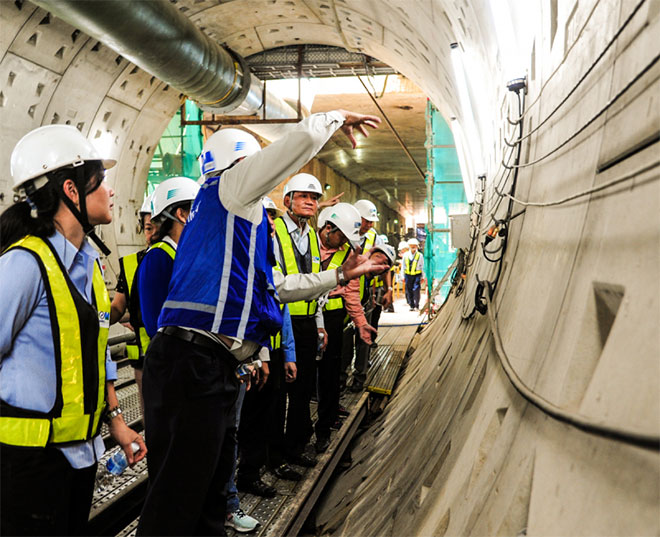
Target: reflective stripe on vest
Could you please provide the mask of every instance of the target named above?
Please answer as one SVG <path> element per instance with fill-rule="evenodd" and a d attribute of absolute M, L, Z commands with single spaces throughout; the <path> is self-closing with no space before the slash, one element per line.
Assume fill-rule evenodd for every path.
<path fill-rule="evenodd" d="M 138 333 L 137 345 L 127 345 L 128 358 L 137 360 L 142 356 L 144 356 L 148 347 L 150 342 L 150 338 L 147 333 L 145 328 L 142 326 L 138 328 Z M 171 258 L 174 261 L 176 254 L 176 250 L 169 244 L 163 241 L 159 241 L 151 246 L 148 250 L 155 249 L 161 249 L 167 253 Z"/>
<path fill-rule="evenodd" d="M 18 241 L 7 249 L 18 248 L 27 250 L 36 255 L 43 278 L 48 299 L 51 324 L 53 331 L 55 354 L 59 359 L 59 368 L 56 373 L 60 393 L 56 400 L 61 399 L 61 410 L 54 416 L 35 411 L 35 417 L 29 417 L 30 411 L 21 411 L 26 417 L 0 416 L 0 442 L 11 445 L 33 447 L 43 447 L 49 443 L 63 443 L 87 440 L 95 436 L 99 428 L 100 417 L 105 405 L 105 364 L 110 314 L 110 301 L 99 265 L 94 263 L 92 285 L 96 307 L 94 314 L 100 325 L 96 343 L 97 353 L 92 359 L 97 361 L 97 386 L 83 386 L 83 353 L 79 312 L 70 289 L 75 288 L 64 271 L 60 261 L 48 242 L 33 236 L 28 236 Z M 85 412 L 85 395 L 90 399 L 94 396 L 93 402 L 87 401 L 89 412 Z"/>
<path fill-rule="evenodd" d="M 130 303 L 131 292 L 139 264 L 138 259 L 139 252 L 135 252 L 119 259 L 120 265 L 125 277 L 127 288 L 127 303 Z M 131 360 L 138 360 L 145 353 L 150 341 L 150 340 L 143 326 L 137 328 L 136 340 L 136 344 L 126 344 L 127 357 Z"/>
<path fill-rule="evenodd" d="M 176 250 L 168 243 L 163 241 L 159 241 L 151 246 L 148 251 L 155 249 L 162 249 L 170 256 L 173 261 L 176 255 Z"/>
<path fill-rule="evenodd" d="M 367 285 L 366 280 L 366 276 L 364 275 L 359 276 L 360 301 L 363 306 L 365 305 L 366 291 L 366 287 Z"/>
<path fill-rule="evenodd" d="M 282 333 L 280 330 L 275 336 L 271 336 L 271 346 L 273 351 L 278 350 L 281 346 L 281 339 Z"/>
<path fill-rule="evenodd" d="M 366 237 L 362 253 L 365 254 L 374 246 L 377 236 L 375 229 L 371 228 L 366 232 L 365 237 Z"/>
<path fill-rule="evenodd" d="M 275 230 L 281 246 L 284 267 L 278 266 L 274 267 L 281 272 L 283 267 L 285 274 L 297 274 L 301 272 L 298 266 L 294 251 L 294 246 L 285 223 L 281 217 L 275 220 Z M 293 302 L 288 304 L 289 309 L 291 316 L 310 316 L 315 315 L 317 308 L 317 300 L 310 301 L 301 301 Z M 312 262 L 312 273 L 316 273 L 320 272 L 320 252 L 316 233 L 310 230 L 308 234 L 309 238 L 309 252 Z"/>
<path fill-rule="evenodd" d="M 420 253 L 419 251 L 415 253 L 412 262 L 412 268 L 411 266 L 410 259 L 407 255 L 404 259 L 404 273 L 408 275 L 414 275 L 421 274 L 422 270 L 417 270 L 417 263 L 420 257 Z"/>
<path fill-rule="evenodd" d="M 348 255 L 350 248 L 348 244 L 344 244 L 341 248 L 334 253 L 326 270 L 331 270 L 336 269 L 343 264 Z M 325 311 L 329 311 L 343 309 L 345 308 L 344 298 L 340 296 L 338 297 L 329 298 L 324 308 Z"/>

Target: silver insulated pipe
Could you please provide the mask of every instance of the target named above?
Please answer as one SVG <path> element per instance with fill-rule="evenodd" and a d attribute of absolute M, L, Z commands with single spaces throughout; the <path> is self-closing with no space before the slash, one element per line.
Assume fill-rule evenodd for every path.
<path fill-rule="evenodd" d="M 164 81 L 197 102 L 202 108 L 215 113 L 228 113 L 236 109 L 238 113 L 249 115 L 257 113 L 263 104 L 263 85 L 250 71 L 243 58 L 234 52 L 220 46 L 200 30 L 168 0 L 135 1 L 131 0 L 32 0 L 39 6 L 103 43 L 147 72 Z M 267 94 L 267 118 L 296 118 L 296 113 L 293 108 L 276 97 Z"/>

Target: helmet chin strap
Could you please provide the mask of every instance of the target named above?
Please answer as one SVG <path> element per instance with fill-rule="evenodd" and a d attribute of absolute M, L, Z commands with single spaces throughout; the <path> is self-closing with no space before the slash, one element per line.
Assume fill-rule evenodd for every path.
<path fill-rule="evenodd" d="M 186 221 L 181 221 L 176 215 L 172 215 L 168 210 L 163 210 L 162 215 L 170 219 L 183 225 L 185 225 Z"/>
<path fill-rule="evenodd" d="M 76 175 L 75 183 L 79 193 L 79 199 L 80 211 L 70 198 L 66 196 L 62 188 L 57 189 L 59 196 L 81 225 L 85 234 L 94 242 L 104 255 L 108 256 L 111 252 L 110 250 L 97 235 L 93 226 L 89 223 L 86 205 L 86 197 L 88 193 L 85 193 L 85 188 L 84 165 L 74 168 Z M 96 188 L 100 187 L 100 182 L 99 184 Z"/>

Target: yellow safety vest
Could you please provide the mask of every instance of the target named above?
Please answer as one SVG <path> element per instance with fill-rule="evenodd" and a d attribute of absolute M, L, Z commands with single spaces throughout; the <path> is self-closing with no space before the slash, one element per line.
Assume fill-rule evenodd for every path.
<path fill-rule="evenodd" d="M 48 299 L 57 369 L 57 385 L 60 391 L 53 409 L 47 413 L 19 409 L 16 416 L 6 415 L 0 416 L 0 442 L 8 445 L 34 447 L 88 440 L 97 434 L 101 415 L 105 406 L 105 364 L 110 314 L 110 300 L 100 268 L 96 262 L 94 266 L 92 285 L 95 305 L 88 304 L 72 283 L 50 243 L 34 236 L 26 236 L 7 249 L 22 249 L 31 252 L 36 258 L 40 268 Z M 98 330 L 95 356 L 86 358 L 95 362 L 94 382 L 84 383 L 83 353 L 80 318 L 87 307 L 93 310 L 93 318 L 99 322 L 85 329 Z M 12 414 L 10 406 L 3 414 Z M 87 372 L 93 365 L 87 364 Z M 74 299 L 74 294 L 78 301 L 78 307 Z M 91 317 L 88 310 L 87 320 Z"/>
<path fill-rule="evenodd" d="M 281 247 L 282 259 L 284 266 L 276 265 L 274 269 L 287 274 L 297 274 L 301 272 L 297 262 L 294 251 L 294 246 L 285 223 L 281 217 L 275 219 L 275 225 L 276 235 L 279 241 Z M 317 308 L 317 300 L 300 301 L 289 303 L 288 305 L 291 316 L 311 316 L 315 315 Z M 312 262 L 312 273 L 316 273 L 320 272 L 320 252 L 316 233 L 310 230 L 308 234 L 309 238 L 309 252 Z"/>
<path fill-rule="evenodd" d="M 349 244 L 345 244 L 334 253 L 326 270 L 336 269 L 343 264 L 350 251 Z M 344 300 L 342 296 L 338 297 L 330 298 L 324 307 L 325 311 L 339 310 L 345 308 Z"/>
<path fill-rule="evenodd" d="M 282 333 L 280 330 L 275 336 L 271 336 L 271 345 L 273 352 L 281 347 L 281 337 Z"/>
<path fill-rule="evenodd" d="M 271 347 L 273 351 L 277 350 L 281 347 L 282 337 L 282 330 L 280 330 L 276 334 L 271 336 Z M 284 308 L 284 304 L 280 304 L 280 309 L 282 312 Z"/>
<path fill-rule="evenodd" d="M 407 275 L 417 275 L 422 273 L 422 271 L 417 269 L 417 264 L 419 259 L 421 255 L 418 250 L 412 260 L 412 268 L 411 265 L 411 259 L 407 256 L 404 257 L 404 273 Z"/>
<path fill-rule="evenodd" d="M 138 344 L 137 354 L 136 361 L 140 356 L 144 356 L 150 343 L 150 338 L 146 332 L 144 326 L 139 326 L 139 338 L 136 340 Z M 174 261 L 176 255 L 176 251 L 168 242 L 160 241 L 150 246 L 147 252 L 153 249 L 161 249 L 167 253 L 171 258 Z M 130 354 L 128 358 L 131 358 Z M 135 275 L 134 271 L 133 275 Z"/>
<path fill-rule="evenodd" d="M 119 260 L 121 269 L 124 274 L 127 286 L 127 295 L 126 297 L 127 303 L 130 303 L 131 292 L 139 264 L 138 259 L 139 251 L 123 257 Z M 143 326 L 135 326 L 136 322 L 134 320 L 132 325 L 136 330 L 136 344 L 127 344 L 126 347 L 128 360 L 138 360 L 146 351 L 150 340 Z"/>
<path fill-rule="evenodd" d="M 377 237 L 377 233 L 374 228 L 370 228 L 365 235 L 366 237 L 362 253 L 365 254 L 374 246 Z"/>

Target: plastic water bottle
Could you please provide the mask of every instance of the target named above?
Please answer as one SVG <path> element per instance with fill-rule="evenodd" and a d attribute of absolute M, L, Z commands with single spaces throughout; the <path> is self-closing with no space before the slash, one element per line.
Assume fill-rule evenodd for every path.
<path fill-rule="evenodd" d="M 246 362 L 242 363 L 237 367 L 236 372 L 239 377 L 245 376 L 247 375 L 251 375 L 254 369 L 258 369 L 262 367 L 262 360 L 258 359 L 251 362 Z"/>
<path fill-rule="evenodd" d="M 324 335 L 323 333 L 318 333 L 316 361 L 318 361 L 322 360 L 323 355 L 323 351 Z"/>
<path fill-rule="evenodd" d="M 109 473 L 115 476 L 121 475 L 128 466 L 128 462 L 125 454 L 123 450 L 124 449 L 120 449 L 112 455 L 106 462 L 106 467 Z M 140 449 L 137 443 L 133 442 L 131 445 L 134 453 Z"/>

